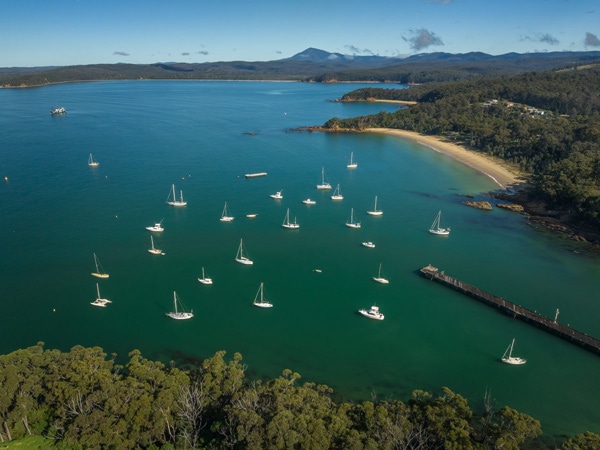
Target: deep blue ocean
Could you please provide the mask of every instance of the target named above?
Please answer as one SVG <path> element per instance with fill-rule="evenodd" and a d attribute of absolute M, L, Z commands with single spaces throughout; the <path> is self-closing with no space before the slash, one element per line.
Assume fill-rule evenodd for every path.
<path fill-rule="evenodd" d="M 291 132 L 296 127 L 322 124 L 331 117 L 349 117 L 395 110 L 397 106 L 368 103 L 348 104 L 331 101 L 361 85 L 253 82 L 130 81 L 68 84 L 29 89 L 0 89 L 0 352 L 5 353 L 43 341 L 47 348 L 70 349 L 73 345 L 99 346 L 125 363 L 130 350 L 139 349 L 146 358 L 182 362 L 205 359 L 220 350 L 242 353 L 250 378 L 277 377 L 286 367 L 302 375 L 302 380 L 331 385 L 339 397 L 350 401 L 392 397 L 405 401 L 416 388 L 438 394 L 444 385 L 468 398 L 472 409 L 481 412 L 486 389 L 499 407 L 506 405 L 539 419 L 548 435 L 600 432 L 600 357 L 419 276 L 418 269 L 430 263 L 466 282 L 553 318 L 559 308 L 559 321 L 600 338 L 600 260 L 580 245 L 527 225 L 524 216 L 497 209 L 487 212 L 463 206 L 464 193 L 489 201 L 488 192 L 498 189 L 491 179 L 423 145 L 388 136 Z M 178 322 L 165 316 L 172 308 L 174 290 L 194 318 Z M 529 360 L 524 366 L 507 366 L 498 360 L 515 337 L 515 354 Z M 318 191 L 322 167 L 334 188 L 339 182 L 344 200 L 333 202 L 330 191 Z M 453 230 L 449 237 L 432 236 L 427 230 L 440 209 L 443 223 Z M 165 203 L 173 183 L 189 204 L 179 209 Z M 155 245 L 166 255 L 151 255 L 149 226 L 161 220 L 166 231 L 154 234 Z M 273 309 L 253 308 L 252 302 L 261 282 Z M 377 304 L 385 315 L 385 321 L 368 320 L 356 311 Z M 241 238 L 254 265 L 244 266 L 233 261 Z M 111 278 L 92 278 L 94 252 Z M 107 308 L 92 307 L 98 281 L 102 296 L 113 301 Z M 299 231 L 281 228 L 287 208 L 300 225 Z M 225 201 L 236 220 L 227 224 L 219 220 Z M 203 266 L 215 284 L 208 286 L 197 283 Z M 372 282 L 381 264 L 389 286 Z M 361 229 L 345 227 L 352 208 Z M 382 217 L 368 216 L 376 195 Z M 67 115 L 50 116 L 51 107 L 65 106 Z M 268 172 L 266 177 L 245 179 L 249 172 Z M 89 153 L 101 164 L 94 168 L 87 166 Z M 308 207 L 301 202 L 309 196 L 318 202 Z M 351 152 L 358 168 L 347 169 Z M 373 249 L 362 247 L 363 240 L 376 243 Z M 282 201 L 268 197 L 282 190 Z"/>

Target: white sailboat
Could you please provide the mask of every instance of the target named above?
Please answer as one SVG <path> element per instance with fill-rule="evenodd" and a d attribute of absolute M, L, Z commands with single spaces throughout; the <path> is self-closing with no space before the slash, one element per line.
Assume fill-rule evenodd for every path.
<path fill-rule="evenodd" d="M 198 280 L 200 283 L 208 285 L 213 284 L 213 280 L 210 278 L 205 276 L 204 267 L 202 267 L 202 278 L 198 278 Z"/>
<path fill-rule="evenodd" d="M 96 272 L 92 272 L 91 275 L 98 278 L 109 278 L 109 274 L 104 272 L 104 270 L 97 257 L 95 253 L 94 254 L 93 253 L 96 270 Z"/>
<path fill-rule="evenodd" d="M 170 192 L 166 202 L 168 205 L 175 206 L 185 206 L 188 204 L 187 203 L 183 198 L 182 190 L 180 190 L 180 198 L 178 201 L 176 195 L 175 186 L 173 183 L 172 188 Z"/>
<path fill-rule="evenodd" d="M 99 307 L 106 307 L 107 303 L 112 303 L 110 300 L 102 298 L 101 297 L 98 283 L 96 283 L 97 293 L 97 298 L 90 304 Z"/>
<path fill-rule="evenodd" d="M 370 309 L 359 309 L 358 313 L 368 318 L 374 319 L 377 320 L 384 320 L 384 314 L 381 313 L 378 306 L 373 305 Z"/>
<path fill-rule="evenodd" d="M 147 250 L 152 254 L 160 255 L 164 255 L 164 251 L 163 253 L 162 250 L 155 248 L 153 240 L 153 236 L 152 235 L 150 236 L 151 240 L 151 248 Z"/>
<path fill-rule="evenodd" d="M 316 185 L 316 189 L 321 190 L 327 190 L 331 189 L 331 185 L 327 182 L 325 180 L 325 176 L 324 167 L 322 167 L 322 178 L 321 183 Z"/>
<path fill-rule="evenodd" d="M 347 164 L 347 168 L 353 169 L 358 167 L 356 162 L 353 162 L 353 152 L 351 152 L 350 161 L 350 162 L 351 163 Z"/>
<path fill-rule="evenodd" d="M 178 311 L 178 298 L 176 293 L 174 290 L 174 311 L 166 313 L 166 315 L 174 319 L 179 320 L 184 320 L 189 319 L 193 317 L 193 311 L 188 312 L 182 311 Z"/>
<path fill-rule="evenodd" d="M 234 220 L 234 217 L 230 215 L 230 214 L 227 207 L 227 202 L 225 202 L 224 207 L 220 221 L 225 222 L 230 222 Z"/>
<path fill-rule="evenodd" d="M 262 282 L 261 281 L 259 289 L 257 293 L 253 302 L 253 305 L 258 307 L 265 308 L 270 308 L 274 306 L 268 301 L 264 298 L 264 283 Z"/>
<path fill-rule="evenodd" d="M 337 184 L 336 188 L 331 196 L 331 199 L 334 200 L 343 200 L 343 197 L 340 190 L 340 184 Z"/>
<path fill-rule="evenodd" d="M 162 225 L 162 219 L 160 222 L 156 223 L 152 226 L 150 226 L 146 227 L 147 230 L 153 232 L 160 232 L 164 231 L 164 229 Z"/>
<path fill-rule="evenodd" d="M 244 255 L 243 241 L 244 240 L 240 239 L 240 243 L 235 259 L 236 262 L 247 265 L 252 265 L 253 261 L 248 258 Z"/>
<path fill-rule="evenodd" d="M 296 223 L 296 217 L 294 217 L 294 223 L 290 222 L 290 212 L 288 207 L 286 214 L 286 215 L 282 224 L 282 227 L 289 229 L 299 229 L 300 225 Z"/>
<path fill-rule="evenodd" d="M 379 271 L 377 277 L 373 277 L 373 280 L 379 283 L 384 284 L 389 284 L 389 280 L 383 277 L 382 277 L 381 273 L 382 269 L 382 264 L 380 263 L 379 267 Z"/>
<path fill-rule="evenodd" d="M 274 194 L 270 194 L 270 196 L 271 198 L 279 200 L 283 198 L 282 193 L 282 189 Z"/>
<path fill-rule="evenodd" d="M 375 195 L 374 206 L 373 210 L 369 211 L 367 211 L 368 214 L 374 216 L 381 216 L 383 213 L 383 211 L 379 210 L 377 210 L 377 201 L 378 197 L 376 196 Z"/>
<path fill-rule="evenodd" d="M 352 228 L 361 228 L 361 226 L 360 222 L 356 222 L 354 221 L 353 212 L 353 207 L 351 210 L 351 214 L 350 218 L 348 222 L 346 222 L 346 226 Z"/>
<path fill-rule="evenodd" d="M 441 217 L 441 210 L 440 210 L 437 215 L 429 230 L 430 233 L 438 235 L 449 235 L 450 233 L 450 227 L 446 228 L 442 228 L 440 225 Z"/>
<path fill-rule="evenodd" d="M 88 161 L 88 165 L 91 167 L 95 167 L 99 166 L 99 162 L 95 161 L 93 158 L 92 153 L 90 153 L 89 156 Z"/>
<path fill-rule="evenodd" d="M 511 343 L 504 353 L 501 359 L 502 362 L 513 365 L 521 365 L 526 363 L 526 359 L 525 359 L 518 357 L 513 357 L 512 354 L 513 349 L 515 341 L 514 337 Z"/>

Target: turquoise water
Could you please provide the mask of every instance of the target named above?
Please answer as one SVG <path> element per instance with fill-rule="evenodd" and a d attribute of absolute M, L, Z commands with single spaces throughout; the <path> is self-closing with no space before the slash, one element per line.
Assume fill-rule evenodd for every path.
<path fill-rule="evenodd" d="M 415 388 L 437 393 L 444 385 L 469 398 L 472 408 L 479 411 L 487 388 L 499 407 L 506 404 L 540 419 L 547 434 L 600 431 L 599 357 L 418 276 L 416 270 L 430 262 L 458 278 L 548 316 L 560 309 L 559 320 L 594 336 L 600 337 L 600 261 L 574 244 L 527 226 L 522 216 L 496 209 L 488 213 L 461 205 L 465 193 L 482 198 L 497 186 L 488 178 L 422 145 L 386 136 L 287 132 L 291 128 L 322 123 L 333 116 L 347 117 L 394 110 L 395 106 L 330 102 L 359 85 L 252 82 L 174 82 L 141 81 L 59 85 L 27 90 L 0 90 L 0 177 L 9 179 L 0 185 L 1 224 L 0 231 L 0 351 L 4 353 L 42 341 L 50 348 L 66 350 L 76 344 L 100 346 L 125 360 L 128 352 L 139 348 L 146 357 L 167 361 L 204 359 L 219 350 L 243 353 L 250 377 L 275 377 L 286 367 L 302 374 L 303 380 L 329 384 L 346 400 L 393 397 L 406 400 Z M 168 319 L 174 290 L 195 317 L 183 322 Z M 514 336 L 516 354 L 529 359 L 525 366 L 511 367 L 497 361 Z M 333 203 L 330 192 L 316 191 L 323 166 L 333 187 L 339 182 L 345 200 Z M 144 228 L 162 219 L 166 231 L 154 237 L 165 256 L 151 256 L 149 234 Z M 453 233 L 445 239 L 426 232 L 439 209 Z M 173 182 L 184 194 L 189 206 L 177 209 L 164 204 Z M 364 319 L 355 312 L 376 303 L 387 318 L 382 322 Z M 251 306 L 261 281 L 274 308 L 266 310 Z M 232 261 L 242 237 L 254 266 L 243 266 Z M 114 301 L 106 309 L 91 306 L 97 281 L 103 296 Z M 103 281 L 92 277 L 94 252 L 111 277 Z M 299 231 L 281 228 L 287 207 L 300 225 Z M 225 201 L 235 219 L 231 224 L 218 221 Z M 202 265 L 215 284 L 208 287 L 197 282 Z M 345 228 L 352 207 L 362 229 Z M 380 262 L 389 285 L 373 283 Z M 48 114 L 55 105 L 65 106 L 69 112 L 60 118 Z M 383 217 L 368 216 L 376 194 Z M 95 169 L 86 165 L 90 151 L 101 164 Z M 247 180 L 242 174 L 263 171 L 269 176 Z M 352 151 L 359 168 L 346 169 Z M 312 207 L 300 203 L 307 196 L 318 201 Z M 359 245 L 366 240 L 376 243 L 374 250 Z M 281 202 L 268 195 L 283 189 Z"/>

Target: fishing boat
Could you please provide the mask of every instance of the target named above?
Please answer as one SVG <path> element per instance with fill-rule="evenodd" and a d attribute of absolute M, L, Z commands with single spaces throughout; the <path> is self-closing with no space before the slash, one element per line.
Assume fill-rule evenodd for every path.
<path fill-rule="evenodd" d="M 430 233 L 438 235 L 449 235 L 450 233 L 450 227 L 446 228 L 442 228 L 440 225 L 441 219 L 441 210 L 440 210 L 437 215 L 429 230 Z"/>
<path fill-rule="evenodd" d="M 270 196 L 271 198 L 279 200 L 283 198 L 282 193 L 282 191 L 283 190 L 279 191 L 274 194 L 270 194 Z"/>
<path fill-rule="evenodd" d="M 340 184 L 337 184 L 336 188 L 331 196 L 331 199 L 334 200 L 343 200 L 343 197 L 340 190 Z"/>
<path fill-rule="evenodd" d="M 187 203 L 183 198 L 182 190 L 180 190 L 180 196 L 179 200 L 177 200 L 175 188 L 175 187 L 174 183 L 172 186 L 172 190 L 170 192 L 166 202 L 168 205 L 175 206 L 185 206 L 188 204 Z"/>
<path fill-rule="evenodd" d="M 153 232 L 160 232 L 164 231 L 164 229 L 162 225 L 162 220 L 158 223 L 156 223 L 152 226 L 145 227 L 146 229 L 147 230 Z"/>
<path fill-rule="evenodd" d="M 354 221 L 353 212 L 353 207 L 351 210 L 351 214 L 350 218 L 348 222 L 346 222 L 346 226 L 352 228 L 361 228 L 361 226 L 360 222 L 356 222 Z"/>
<path fill-rule="evenodd" d="M 225 202 L 220 221 L 225 222 L 230 222 L 234 220 L 234 217 L 230 215 L 230 214 L 227 207 L 227 202 Z"/>
<path fill-rule="evenodd" d="M 66 108 L 58 106 L 54 107 L 56 108 L 51 109 L 50 113 L 52 114 L 50 115 L 59 115 L 66 114 Z"/>
<path fill-rule="evenodd" d="M 380 210 L 377 210 L 377 203 L 378 197 L 376 196 L 375 195 L 374 206 L 373 210 L 367 211 L 368 214 L 374 216 L 380 216 L 384 213 Z"/>
<path fill-rule="evenodd" d="M 202 278 L 198 278 L 198 280 L 200 283 L 208 285 L 213 284 L 213 282 L 211 278 L 205 276 L 204 267 L 202 267 Z"/>
<path fill-rule="evenodd" d="M 250 213 L 245 215 L 247 216 L 245 217 L 249 218 L 253 218 L 257 217 L 258 214 L 256 213 Z"/>
<path fill-rule="evenodd" d="M 261 281 L 259 289 L 257 293 L 253 302 L 253 305 L 258 307 L 265 308 L 270 308 L 274 306 L 268 301 L 264 298 L 264 283 L 262 282 Z"/>
<path fill-rule="evenodd" d="M 88 159 L 88 165 L 92 167 L 96 167 L 99 166 L 99 162 L 95 161 L 93 158 L 92 153 L 90 153 Z"/>
<path fill-rule="evenodd" d="M 99 285 L 100 284 L 96 283 L 97 293 L 97 297 L 93 302 L 89 303 L 94 306 L 101 307 L 106 307 L 107 303 L 112 303 L 110 300 L 102 298 L 101 297 L 99 289 Z"/>
<path fill-rule="evenodd" d="M 150 236 L 151 240 L 151 248 L 147 250 L 152 254 L 160 255 L 164 255 L 164 252 L 163 254 L 162 250 L 155 248 L 153 240 L 153 236 L 152 235 Z"/>
<path fill-rule="evenodd" d="M 282 224 L 282 227 L 289 229 L 299 229 L 300 225 L 296 223 L 296 217 L 294 217 L 294 223 L 290 222 L 290 214 L 289 209 L 288 207 L 286 215 Z"/>
<path fill-rule="evenodd" d="M 350 158 L 350 162 L 351 163 L 347 164 L 347 168 L 353 169 L 358 167 L 356 162 L 353 162 L 353 152 L 351 152 Z"/>
<path fill-rule="evenodd" d="M 178 310 L 178 298 L 176 293 L 174 290 L 174 311 L 166 313 L 167 316 L 174 319 L 179 320 L 184 320 L 189 319 L 193 317 L 193 311 L 187 312 Z M 179 303 L 181 303 L 180 300 Z"/>
<path fill-rule="evenodd" d="M 240 239 L 240 243 L 235 259 L 236 262 L 247 265 L 252 265 L 253 261 L 248 258 L 249 257 L 244 256 L 244 252 L 243 241 L 244 240 Z"/>
<path fill-rule="evenodd" d="M 383 277 L 382 277 L 381 273 L 382 269 L 382 264 L 380 263 L 379 267 L 379 271 L 377 277 L 373 277 L 373 280 L 379 283 L 384 284 L 389 284 L 389 280 Z"/>
<path fill-rule="evenodd" d="M 362 242 L 362 244 L 364 247 L 371 248 L 375 248 L 375 244 L 374 243 L 370 241 L 365 241 L 367 242 Z"/>
<path fill-rule="evenodd" d="M 381 313 L 378 306 L 372 305 L 369 310 L 365 309 L 362 309 L 358 310 L 358 313 L 368 318 L 374 319 L 377 320 L 384 320 L 384 314 Z"/>
<path fill-rule="evenodd" d="M 95 253 L 93 254 L 94 258 L 94 261 L 96 269 L 96 271 L 91 273 L 92 276 L 99 278 L 109 278 L 109 274 L 104 272 L 104 270 L 97 257 Z"/>
<path fill-rule="evenodd" d="M 302 200 L 302 204 L 303 203 L 307 205 L 312 205 L 316 204 L 316 201 L 313 200 L 309 198 Z"/>
<path fill-rule="evenodd" d="M 331 185 L 327 182 L 325 180 L 325 176 L 324 167 L 322 167 L 322 178 L 321 183 L 316 185 L 316 189 L 321 190 L 327 190 L 331 189 Z"/>
<path fill-rule="evenodd" d="M 516 357 L 512 356 L 513 346 L 514 348 L 515 339 L 513 338 L 511 343 L 506 350 L 503 355 L 501 359 L 502 362 L 513 365 L 521 365 L 526 363 L 526 359 L 524 359 L 520 357 Z"/>

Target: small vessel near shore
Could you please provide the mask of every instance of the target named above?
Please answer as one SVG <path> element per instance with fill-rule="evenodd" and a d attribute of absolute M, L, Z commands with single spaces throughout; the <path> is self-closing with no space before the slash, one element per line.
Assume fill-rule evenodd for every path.
<path fill-rule="evenodd" d="M 112 303 L 112 301 L 107 299 L 101 298 L 100 292 L 99 289 L 99 285 L 100 284 L 96 283 L 97 293 L 97 297 L 93 302 L 89 303 L 94 306 L 101 307 L 106 307 L 107 303 Z"/>
<path fill-rule="evenodd" d="M 51 109 L 50 113 L 52 114 L 50 115 L 59 115 L 66 114 L 66 108 L 59 106 L 54 107 L 56 108 Z"/>
<path fill-rule="evenodd" d="M 367 242 L 362 242 L 362 244 L 364 247 L 371 248 L 375 248 L 375 244 L 374 243 L 370 241 L 365 241 Z"/>
<path fill-rule="evenodd" d="M 152 234 L 150 237 L 151 239 L 151 248 L 147 250 L 152 254 L 159 255 L 164 255 L 164 251 L 163 253 L 162 250 L 155 248 Z"/>
<path fill-rule="evenodd" d="M 526 359 L 520 358 L 522 357 L 516 357 L 512 356 L 513 346 L 514 348 L 515 339 L 513 338 L 511 343 L 506 350 L 503 355 L 501 359 L 502 362 L 505 363 L 513 365 L 521 365 L 526 363 Z"/>
<path fill-rule="evenodd" d="M 316 189 L 321 190 L 327 190 L 331 189 L 331 185 L 327 182 L 325 180 L 325 176 L 324 167 L 322 167 L 322 178 L 321 183 L 316 185 Z"/>
<path fill-rule="evenodd" d="M 346 226 L 352 228 L 361 228 L 361 226 L 360 222 L 356 222 L 354 219 L 353 214 L 353 207 L 351 210 L 351 214 L 350 218 L 348 222 L 346 222 Z"/>
<path fill-rule="evenodd" d="M 247 216 L 245 217 L 249 218 L 253 218 L 257 217 L 258 214 L 256 213 L 250 213 L 245 215 Z"/>
<path fill-rule="evenodd" d="M 282 193 L 282 189 L 274 194 L 270 194 L 270 197 L 274 199 L 279 200 L 283 198 Z"/>
<path fill-rule="evenodd" d="M 184 320 L 189 319 L 193 317 L 193 311 L 187 312 L 178 310 L 178 298 L 176 293 L 174 290 L 174 311 L 166 313 L 165 314 L 169 317 L 178 320 Z M 179 299 L 179 303 L 181 303 L 180 301 Z"/>
<path fill-rule="evenodd" d="M 340 184 L 337 184 L 336 188 L 331 196 L 331 199 L 334 200 L 343 200 L 344 197 L 343 196 L 341 193 L 340 188 Z"/>
<path fill-rule="evenodd" d="M 96 269 L 96 271 L 91 273 L 92 276 L 99 278 L 109 278 L 109 274 L 105 272 L 97 257 L 95 253 L 93 254 L 94 258 L 94 261 Z"/>
<path fill-rule="evenodd" d="M 225 202 L 220 221 L 225 222 L 230 222 L 234 220 L 234 217 L 230 215 L 229 210 L 228 212 L 227 202 Z"/>
<path fill-rule="evenodd" d="M 362 309 L 358 310 L 358 313 L 368 318 L 378 320 L 384 320 L 384 314 L 381 313 L 378 306 L 372 305 L 369 310 L 365 309 Z"/>
<path fill-rule="evenodd" d="M 206 285 L 210 285 L 213 284 L 213 280 L 209 277 L 207 277 L 205 276 L 204 267 L 202 267 L 202 277 L 197 279 L 199 282 Z"/>
<path fill-rule="evenodd" d="M 90 153 L 88 159 L 88 166 L 92 167 L 96 167 L 99 166 L 99 162 L 94 160 L 92 154 L 93 153 Z"/>
<path fill-rule="evenodd" d="M 384 284 L 389 284 L 389 280 L 383 277 L 382 277 L 381 273 L 382 269 L 382 264 L 380 263 L 379 267 L 379 271 L 377 277 L 373 277 L 373 280 L 379 283 Z"/>
<path fill-rule="evenodd" d="M 162 220 L 158 223 L 156 223 L 152 226 L 145 227 L 146 229 L 147 230 L 153 232 L 160 232 L 164 231 L 164 229 L 162 225 Z"/>
<path fill-rule="evenodd" d="M 235 257 L 235 261 L 242 264 L 248 265 L 252 265 L 253 261 L 248 258 L 249 257 L 244 256 L 244 250 L 243 241 L 244 240 L 240 239 L 240 244 L 237 252 Z"/>
<path fill-rule="evenodd" d="M 373 210 L 367 211 L 367 214 L 374 216 L 381 216 L 383 213 L 383 211 L 379 210 L 377 210 L 377 203 L 378 197 L 376 196 L 375 195 L 374 206 Z"/>
<path fill-rule="evenodd" d="M 180 206 L 185 206 L 188 204 L 187 203 L 183 198 L 182 190 L 180 190 L 180 198 L 181 199 L 177 200 L 175 189 L 175 185 L 173 183 L 171 192 L 170 192 L 166 202 L 168 205 L 173 206 L 179 207 Z"/>
<path fill-rule="evenodd" d="M 450 227 L 446 228 L 442 228 L 440 224 L 441 222 L 441 210 L 440 210 L 437 215 L 429 230 L 430 233 L 438 235 L 449 235 L 450 233 Z"/>
<path fill-rule="evenodd" d="M 312 205 L 316 204 L 316 201 L 312 200 L 309 198 L 302 200 L 302 204 L 303 203 L 307 205 Z"/>
<path fill-rule="evenodd" d="M 282 228 L 283 227 L 287 229 L 299 229 L 300 225 L 296 223 L 296 217 L 294 217 L 294 221 L 293 224 L 290 220 L 290 212 L 288 207 L 286 215 L 282 224 Z"/>
<path fill-rule="evenodd" d="M 265 308 L 269 308 L 273 307 L 272 303 L 271 303 L 264 298 L 264 283 L 262 282 L 261 281 L 259 289 L 257 293 L 253 302 L 253 305 L 258 307 Z"/>
<path fill-rule="evenodd" d="M 353 169 L 358 167 L 356 162 L 353 162 L 353 152 L 351 152 L 350 158 L 350 162 L 351 163 L 347 164 L 347 168 Z"/>

